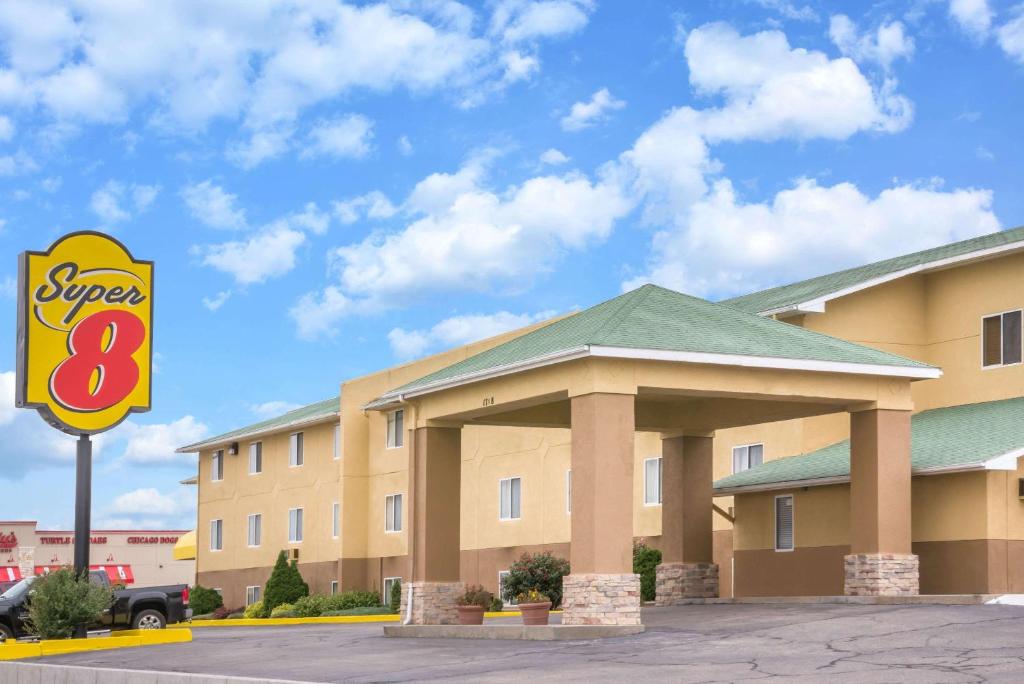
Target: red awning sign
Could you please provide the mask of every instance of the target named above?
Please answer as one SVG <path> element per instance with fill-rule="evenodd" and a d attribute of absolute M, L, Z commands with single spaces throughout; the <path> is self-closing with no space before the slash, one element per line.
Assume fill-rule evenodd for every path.
<path fill-rule="evenodd" d="M 22 574 L 18 566 L 0 566 L 0 581 L 18 581 L 22 579 Z"/>
<path fill-rule="evenodd" d="M 130 584 L 134 583 L 134 577 L 130 565 L 97 565 L 90 566 L 90 570 L 100 570 L 106 573 L 109 579 L 112 584 Z"/>

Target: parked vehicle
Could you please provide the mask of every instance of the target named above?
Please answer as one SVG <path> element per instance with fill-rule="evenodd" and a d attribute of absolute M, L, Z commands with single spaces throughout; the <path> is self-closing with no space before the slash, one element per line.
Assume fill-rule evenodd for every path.
<path fill-rule="evenodd" d="M 189 606 L 189 589 L 187 585 L 169 585 L 148 588 L 114 589 L 112 605 L 104 613 L 98 626 L 110 628 L 161 629 L 169 623 L 181 622 L 191 618 L 192 612 Z M 0 632 L 9 639 L 29 635 L 25 622 L 28 616 L 28 607 L 31 596 L 31 585 L 35 578 L 29 577 L 20 581 L 0 596 Z M 107 587 L 111 586 L 107 573 L 100 571 L 90 571 L 90 581 Z"/>

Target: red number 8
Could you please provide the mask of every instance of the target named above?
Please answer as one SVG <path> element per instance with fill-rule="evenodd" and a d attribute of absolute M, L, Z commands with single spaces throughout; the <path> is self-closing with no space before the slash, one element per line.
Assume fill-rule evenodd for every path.
<path fill-rule="evenodd" d="M 50 382 L 51 393 L 56 401 L 70 410 L 94 412 L 110 408 L 125 399 L 137 385 L 141 371 L 132 356 L 144 343 L 146 332 L 144 324 L 135 314 L 121 310 L 110 310 L 95 313 L 79 321 L 69 333 L 68 344 L 71 354 L 53 372 Z M 109 328 L 111 333 L 109 343 L 103 348 L 103 336 Z M 97 371 L 99 375 L 95 390 L 91 388 L 93 376 Z"/>

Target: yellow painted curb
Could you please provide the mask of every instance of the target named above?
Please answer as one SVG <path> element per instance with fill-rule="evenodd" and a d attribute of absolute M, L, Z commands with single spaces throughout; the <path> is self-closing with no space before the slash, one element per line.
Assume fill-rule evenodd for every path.
<path fill-rule="evenodd" d="M 87 651 L 94 651 L 173 643 L 192 642 L 192 632 L 187 629 L 163 630 L 127 630 L 112 632 L 110 636 L 83 639 L 45 640 L 35 643 L 22 643 L 10 642 L 0 645 L 0 660 L 12 660 Z"/>
<path fill-rule="evenodd" d="M 397 622 L 401 620 L 401 616 L 394 614 L 383 614 L 379 615 L 313 617 L 305 618 L 245 618 L 210 620 L 194 620 L 188 623 L 182 623 L 168 626 L 168 628 L 242 627 L 282 626 L 326 624 L 356 624 Z M 511 617 L 521 617 L 521 611 L 505 611 L 503 612 L 486 612 L 484 616 L 488 618 Z M 562 611 L 550 611 L 555 614 Z"/>

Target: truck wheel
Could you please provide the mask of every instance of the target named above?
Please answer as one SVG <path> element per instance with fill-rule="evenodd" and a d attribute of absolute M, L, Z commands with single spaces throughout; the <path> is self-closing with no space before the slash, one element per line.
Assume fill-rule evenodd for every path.
<path fill-rule="evenodd" d="M 139 612 L 133 617 L 132 626 L 135 629 L 161 629 L 165 628 L 166 620 L 164 616 L 160 611 L 152 609 L 147 609 Z"/>
<path fill-rule="evenodd" d="M 4 640 L 9 640 L 13 642 L 16 638 L 13 631 L 10 627 L 5 624 L 0 623 L 0 634 L 2 634 Z"/>

